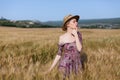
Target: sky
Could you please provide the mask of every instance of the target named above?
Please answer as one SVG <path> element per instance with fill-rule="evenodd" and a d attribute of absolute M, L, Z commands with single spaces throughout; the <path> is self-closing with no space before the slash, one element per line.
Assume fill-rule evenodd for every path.
<path fill-rule="evenodd" d="M 48 21 L 63 20 L 64 16 L 68 15 L 69 14 L 76 15 L 80 15 L 80 18 L 83 19 L 93 19 L 110 18 L 115 18 L 120 17 L 120 0 L 0 0 L 0 17 L 3 17 L 12 20 L 33 20 Z"/>

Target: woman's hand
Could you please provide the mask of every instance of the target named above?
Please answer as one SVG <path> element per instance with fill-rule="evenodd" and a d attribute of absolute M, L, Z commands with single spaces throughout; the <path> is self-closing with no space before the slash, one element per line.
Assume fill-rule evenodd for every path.
<path fill-rule="evenodd" d="M 76 28 L 72 29 L 72 30 L 71 34 L 75 37 L 79 36 L 78 35 L 77 32 L 77 28 Z"/>
<path fill-rule="evenodd" d="M 51 71 L 57 63 L 61 57 L 60 55 L 56 55 L 56 56 L 50 68 L 45 72 L 42 73 L 44 74 L 48 74 L 50 71 L 51 73 Z"/>

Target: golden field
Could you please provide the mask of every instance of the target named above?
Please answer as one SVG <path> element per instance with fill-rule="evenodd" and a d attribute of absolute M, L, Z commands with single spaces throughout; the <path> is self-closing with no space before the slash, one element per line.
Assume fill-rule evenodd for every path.
<path fill-rule="evenodd" d="M 16 28 L 4 27 L 0 27 L 0 80 L 61 80 L 61 78 L 58 72 L 57 67 L 57 66 L 48 74 L 44 75 L 43 72 L 45 72 L 50 66 L 56 55 L 58 47 L 57 45 L 58 43 L 59 36 L 65 32 L 59 28 Z M 76 75 L 71 75 L 71 80 L 120 80 L 120 30 L 118 29 L 80 29 L 78 30 L 82 33 L 83 41 L 83 50 L 81 54 L 84 70 L 82 74 L 75 76 Z"/>

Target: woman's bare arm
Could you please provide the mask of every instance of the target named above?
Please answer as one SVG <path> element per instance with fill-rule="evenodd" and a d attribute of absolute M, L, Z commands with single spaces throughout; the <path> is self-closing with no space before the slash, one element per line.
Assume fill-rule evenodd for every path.
<path fill-rule="evenodd" d="M 77 50 L 80 52 L 82 48 L 82 45 L 80 41 L 79 40 L 78 34 L 76 37 L 75 35 L 76 42 Z"/>
<path fill-rule="evenodd" d="M 58 48 L 58 52 L 51 66 L 46 73 L 50 72 L 55 66 L 60 59 L 61 57 L 62 52 L 62 48 L 59 46 L 58 45 L 59 50 Z M 61 36 L 60 38 L 59 36 L 59 44 L 61 44 L 62 40 Z"/>
<path fill-rule="evenodd" d="M 77 50 L 80 52 L 82 48 L 82 45 L 80 41 L 77 33 L 77 29 L 73 29 L 72 34 L 74 35 L 76 42 Z"/>
<path fill-rule="evenodd" d="M 56 55 L 56 56 L 49 70 L 48 71 L 48 72 L 52 70 L 57 63 L 61 57 L 60 55 Z"/>

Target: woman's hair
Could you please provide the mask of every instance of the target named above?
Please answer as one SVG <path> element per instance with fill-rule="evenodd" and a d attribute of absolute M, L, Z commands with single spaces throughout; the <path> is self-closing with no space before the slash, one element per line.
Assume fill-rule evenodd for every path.
<path fill-rule="evenodd" d="M 68 28 L 67 24 L 68 25 L 70 21 L 69 21 L 65 24 L 64 28 L 62 28 L 63 31 L 67 31 L 67 26 Z"/>

